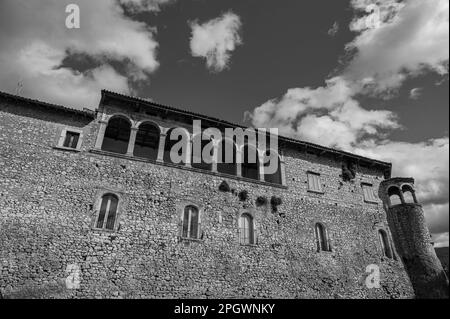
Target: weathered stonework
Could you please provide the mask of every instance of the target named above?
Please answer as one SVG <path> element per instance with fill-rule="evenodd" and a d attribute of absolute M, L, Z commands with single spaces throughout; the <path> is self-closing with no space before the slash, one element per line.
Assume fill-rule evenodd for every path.
<path fill-rule="evenodd" d="M 97 114 L 60 108 L 2 94 L 0 100 L 0 290 L 4 298 L 28 297 L 53 298 L 390 298 L 412 298 L 414 294 L 411 283 L 400 258 L 384 258 L 377 230 L 383 228 L 391 237 L 382 201 L 378 199 L 376 203 L 365 202 L 361 183 L 369 183 L 376 190 L 390 168 L 388 164 L 308 144 L 296 144 L 286 139 L 280 145 L 284 162 L 284 186 L 213 173 L 187 167 L 103 152 L 95 148 L 101 123 L 105 117 L 120 111 L 137 122 L 149 118 L 163 127 L 184 126 L 190 132 L 190 127 L 179 118 L 195 116 L 187 112 L 170 110 L 165 113 L 150 115 L 142 111 L 147 108 L 155 113 L 157 109 L 148 102 L 135 100 L 119 105 L 120 97 L 105 93 Z M 102 196 L 106 191 L 120 196 L 115 231 L 93 229 Z M 195 240 L 181 239 L 180 224 L 183 206 L 189 202 L 201 208 L 200 238 Z M 239 245 L 238 218 L 242 212 L 247 212 L 254 217 L 256 240 L 254 245 Z M 83 136 L 80 149 L 73 151 L 57 147 L 63 129 L 82 130 Z M 318 221 L 326 226 L 332 251 L 317 251 L 314 226 Z M 366 288 L 366 267 L 371 264 L 379 265 L 381 273 L 381 288 Z M 360 161 L 354 181 L 343 182 L 341 163 L 349 158 Z M 308 192 L 307 171 L 320 173 L 323 193 Z M 76 265 L 80 268 L 78 289 L 67 289 L 68 265 Z M 272 196 L 280 197 L 282 202 L 274 213 L 270 203 Z M 225 180 L 234 192 L 219 191 L 219 186 Z M 258 197 L 268 198 L 262 207 L 255 204 Z M 248 193 L 246 201 L 237 195 L 244 190 Z"/>
<path fill-rule="evenodd" d="M 380 194 L 385 202 L 385 208 L 388 214 L 388 220 L 398 252 L 406 268 L 415 291 L 415 295 L 419 298 L 448 298 L 449 294 L 449 283 L 443 268 L 436 254 L 432 244 L 430 234 L 426 226 L 424 213 L 422 207 L 417 201 L 413 188 L 414 180 L 411 178 L 392 178 L 382 182 L 380 189 Z M 395 196 L 399 194 L 401 203 L 393 205 L 389 198 L 390 196 Z M 411 192 L 410 203 L 405 199 L 404 192 Z"/>

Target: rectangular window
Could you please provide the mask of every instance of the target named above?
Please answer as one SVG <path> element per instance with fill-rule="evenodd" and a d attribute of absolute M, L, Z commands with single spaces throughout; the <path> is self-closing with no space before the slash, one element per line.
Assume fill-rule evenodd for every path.
<path fill-rule="evenodd" d="M 362 186 L 364 197 L 364 201 L 368 202 L 372 202 L 376 203 L 377 201 L 377 197 L 376 197 L 373 189 L 373 185 L 369 184 L 362 184 Z"/>
<path fill-rule="evenodd" d="M 57 143 L 56 148 L 63 149 L 68 149 L 76 151 L 80 151 L 81 143 L 83 139 L 83 131 L 78 129 L 72 128 L 62 128 L 59 134 Z"/>
<path fill-rule="evenodd" d="M 73 132 L 69 131 L 67 131 L 63 145 L 64 147 L 76 149 L 77 147 L 80 136 L 80 133 Z"/>
<path fill-rule="evenodd" d="M 309 191 L 318 192 L 322 193 L 323 192 L 321 184 L 320 175 L 321 174 L 310 172 L 307 173 L 308 179 L 308 189 Z"/>

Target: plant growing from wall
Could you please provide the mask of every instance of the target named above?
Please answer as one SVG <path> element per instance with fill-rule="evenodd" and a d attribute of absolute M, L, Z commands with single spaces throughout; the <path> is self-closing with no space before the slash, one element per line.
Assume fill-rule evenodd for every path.
<path fill-rule="evenodd" d="M 267 205 L 268 201 L 266 197 L 262 196 L 260 196 L 256 199 L 256 203 L 257 207 L 259 207 Z"/>
<path fill-rule="evenodd" d="M 342 163 L 342 179 L 347 182 L 350 181 L 354 180 L 356 176 L 356 167 L 355 163 L 348 161 L 350 162 Z"/>
<path fill-rule="evenodd" d="M 278 208 L 278 206 L 282 204 L 282 199 L 280 197 L 272 196 L 271 198 L 271 202 L 272 212 L 277 212 Z"/>
<path fill-rule="evenodd" d="M 219 186 L 219 190 L 223 192 L 230 192 L 231 188 L 230 190 L 230 187 L 226 181 L 222 181 L 222 182 Z"/>
<path fill-rule="evenodd" d="M 246 201 L 248 198 L 248 192 L 247 190 L 243 190 L 241 191 L 240 191 L 238 196 L 239 196 L 240 201 Z"/>

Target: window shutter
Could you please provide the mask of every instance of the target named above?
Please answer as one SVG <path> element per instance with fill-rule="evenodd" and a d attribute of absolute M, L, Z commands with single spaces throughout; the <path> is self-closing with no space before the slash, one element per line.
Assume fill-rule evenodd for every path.
<path fill-rule="evenodd" d="M 65 138 L 66 133 L 66 129 L 61 129 L 59 136 L 58 142 L 57 145 L 58 146 L 60 147 L 63 146 Z"/>
<path fill-rule="evenodd" d="M 106 229 L 113 230 L 115 225 L 117 211 L 118 201 L 116 198 L 112 197 L 110 197 L 110 208 L 109 208 L 107 220 L 106 225 Z"/>
<path fill-rule="evenodd" d="M 96 226 L 96 228 L 103 228 L 104 221 L 106 213 L 106 211 L 108 200 L 104 197 L 103 196 L 100 209 Z"/>
<path fill-rule="evenodd" d="M 182 237 L 187 238 L 188 236 L 189 218 L 189 211 L 187 207 L 185 209 L 184 207 L 182 222 Z"/>
<path fill-rule="evenodd" d="M 321 192 L 322 192 L 322 188 L 321 183 L 320 174 L 312 173 L 313 172 L 309 172 L 307 173 L 308 183 L 308 189 L 312 191 Z"/>
<path fill-rule="evenodd" d="M 83 138 L 83 133 L 80 133 L 78 141 L 76 147 L 77 150 L 81 149 L 81 146 Z"/>
<path fill-rule="evenodd" d="M 320 192 L 321 190 L 321 188 L 320 175 L 315 175 L 316 183 L 316 188 L 317 186 L 316 190 Z"/>
<path fill-rule="evenodd" d="M 238 233 L 239 243 L 242 244 L 243 244 L 242 235 L 243 237 L 243 227 L 242 216 L 239 216 L 238 221 Z"/>

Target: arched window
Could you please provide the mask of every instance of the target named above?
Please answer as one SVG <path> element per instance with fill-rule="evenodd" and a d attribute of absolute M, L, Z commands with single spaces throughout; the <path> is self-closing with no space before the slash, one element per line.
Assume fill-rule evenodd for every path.
<path fill-rule="evenodd" d="M 217 171 L 221 173 L 232 175 L 237 175 L 237 153 L 235 144 L 230 140 L 223 140 L 218 144 L 217 157 Z M 230 155 L 226 156 L 227 152 L 231 152 Z M 229 160 L 227 162 L 227 156 Z"/>
<path fill-rule="evenodd" d="M 184 135 L 178 135 L 178 138 L 175 140 L 171 140 L 171 134 L 176 128 L 171 128 L 167 133 L 166 140 L 165 138 L 164 157 L 164 162 L 180 164 L 184 164 L 186 163 L 186 159 L 185 158 L 186 154 L 183 154 L 183 149 L 186 153 L 189 146 L 188 132 L 182 134 Z M 173 148 L 177 143 L 184 140 L 186 144 L 182 144 L 184 148 L 177 149 L 177 150 Z M 176 163 L 173 159 L 176 157 L 182 157 L 182 159 L 181 163 Z"/>
<path fill-rule="evenodd" d="M 131 125 L 130 121 L 122 117 L 117 116 L 110 119 L 106 128 L 102 145 L 102 150 L 121 154 L 126 154 L 130 137 L 131 129 Z"/>
<path fill-rule="evenodd" d="M 199 212 L 198 208 L 192 205 L 190 205 L 185 207 L 183 215 L 183 219 L 182 236 L 184 238 L 198 239 L 199 237 Z"/>
<path fill-rule="evenodd" d="M 245 213 L 240 216 L 239 221 L 239 238 L 240 244 L 245 245 L 250 245 L 255 243 L 254 236 L 254 230 L 253 217 L 249 214 Z"/>
<path fill-rule="evenodd" d="M 391 206 L 401 204 L 402 202 L 399 188 L 393 186 L 388 189 L 388 195 L 390 200 L 390 204 Z"/>
<path fill-rule="evenodd" d="M 119 200 L 117 196 L 113 194 L 105 194 L 102 198 L 99 212 L 96 224 L 96 228 L 103 229 L 114 230 L 116 220 L 118 204 Z"/>
<path fill-rule="evenodd" d="M 193 142 L 191 166 L 195 168 L 197 168 L 207 170 L 212 170 L 212 159 L 214 155 L 214 149 L 212 146 L 212 140 L 206 140 L 202 139 L 201 133 L 193 137 Z M 196 152 L 194 147 L 195 143 L 199 143 L 201 146 L 200 150 L 200 154 L 195 154 Z M 206 160 L 203 155 L 203 151 L 205 147 L 207 147 L 211 150 L 206 154 L 207 158 Z"/>
<path fill-rule="evenodd" d="M 249 179 L 259 180 L 259 162 L 258 153 L 256 149 L 247 145 L 243 147 L 242 151 L 242 155 L 243 160 L 241 165 L 242 169 L 242 177 L 251 178 Z M 252 154 L 248 152 L 252 152 L 254 154 Z"/>
<path fill-rule="evenodd" d="M 417 201 L 416 202 L 414 191 L 411 186 L 407 185 L 405 185 L 402 187 L 402 191 L 405 203 L 416 203 Z"/>
<path fill-rule="evenodd" d="M 317 251 L 331 251 L 331 248 L 329 244 L 328 239 L 327 231 L 324 225 L 320 223 L 316 223 L 315 227 L 315 231 L 317 246 Z"/>
<path fill-rule="evenodd" d="M 264 180 L 267 182 L 278 184 L 282 184 L 281 173 L 281 163 L 279 155 L 274 151 L 272 150 L 267 150 L 265 154 L 264 173 Z M 273 172 L 273 167 L 277 170 Z"/>
<path fill-rule="evenodd" d="M 144 123 L 139 126 L 139 128 L 136 136 L 136 140 L 134 150 L 134 156 L 139 157 L 156 160 L 158 156 L 159 143 L 160 137 L 160 132 L 159 128 L 155 125 L 151 123 Z"/>
<path fill-rule="evenodd" d="M 380 229 L 378 232 L 379 234 L 379 238 L 383 253 L 383 256 L 390 258 L 392 258 L 392 254 L 390 242 L 387 234 L 384 230 Z"/>

